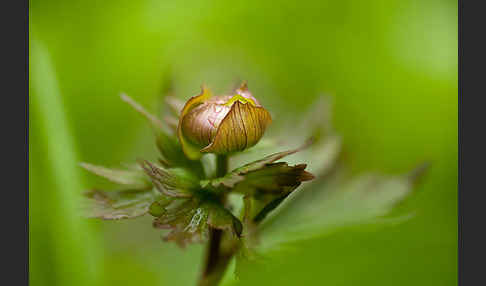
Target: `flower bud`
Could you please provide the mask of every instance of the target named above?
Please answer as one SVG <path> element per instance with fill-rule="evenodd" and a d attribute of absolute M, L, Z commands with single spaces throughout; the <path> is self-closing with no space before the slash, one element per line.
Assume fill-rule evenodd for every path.
<path fill-rule="evenodd" d="M 268 111 L 263 108 L 247 89 L 246 83 L 243 83 L 240 88 L 236 90 L 233 96 L 224 95 L 220 96 L 212 96 L 209 90 L 203 86 L 201 94 L 190 99 L 185 105 L 179 118 L 178 131 L 178 136 L 185 154 L 191 159 L 198 159 L 205 152 L 220 154 L 225 154 L 243 150 L 253 146 L 258 142 L 263 135 L 268 124 L 271 123 L 271 117 Z"/>

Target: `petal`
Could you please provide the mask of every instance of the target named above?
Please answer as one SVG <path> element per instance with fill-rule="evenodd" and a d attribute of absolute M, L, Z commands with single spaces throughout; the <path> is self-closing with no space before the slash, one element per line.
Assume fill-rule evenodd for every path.
<path fill-rule="evenodd" d="M 267 126 L 271 123 L 271 117 L 269 112 L 262 107 L 255 106 L 249 101 L 243 104 L 239 99 L 232 105 L 231 109 L 222 121 L 212 142 L 200 151 L 203 152 L 209 152 L 219 154 L 224 154 L 243 150 L 256 144 L 263 135 Z"/>
<path fill-rule="evenodd" d="M 256 99 L 248 89 L 246 80 L 240 86 L 235 92 L 245 98 L 248 99 L 252 100 L 255 105 L 257 106 L 261 106 L 257 99 Z"/>
<path fill-rule="evenodd" d="M 197 96 L 193 97 L 187 101 L 182 110 L 179 118 L 179 122 L 177 132 L 178 137 L 182 147 L 184 153 L 189 159 L 194 160 L 199 159 L 202 155 L 200 152 L 200 148 L 185 138 L 182 131 L 182 122 L 185 115 L 191 110 L 200 104 L 207 100 L 212 96 L 210 90 L 203 85 L 201 89 L 201 93 Z"/>

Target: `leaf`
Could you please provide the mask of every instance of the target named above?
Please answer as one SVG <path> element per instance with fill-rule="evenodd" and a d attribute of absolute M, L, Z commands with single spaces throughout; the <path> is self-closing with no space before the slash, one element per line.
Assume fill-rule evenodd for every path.
<path fill-rule="evenodd" d="M 212 197 L 210 193 L 202 191 L 199 184 L 199 179 L 186 169 L 180 168 L 173 168 L 165 169 L 147 161 L 145 161 L 140 165 L 151 178 L 156 189 L 160 191 L 161 196 L 149 206 L 148 211 L 152 216 L 156 217 L 153 223 L 154 227 L 162 229 L 168 229 L 172 230 L 163 238 L 167 241 L 175 241 L 179 246 L 183 247 L 189 243 L 197 242 L 201 242 L 207 239 L 210 227 L 227 230 L 239 237 L 242 230 L 241 222 Z"/>
<path fill-rule="evenodd" d="M 158 118 L 147 111 L 138 103 L 130 97 L 123 93 L 121 94 L 120 95 L 121 99 L 127 103 L 148 120 L 151 124 L 154 129 L 159 130 L 164 130 L 164 125 Z"/>
<path fill-rule="evenodd" d="M 343 227 L 359 224 L 369 223 L 387 214 L 395 205 L 403 200 L 412 190 L 418 176 L 390 176 L 374 174 L 365 174 L 354 178 L 350 180 L 337 173 L 321 184 L 315 184 L 298 190 L 294 192 L 264 220 L 260 227 L 260 243 L 257 247 L 259 252 L 266 252 L 278 248 L 284 244 L 327 234 Z M 420 174 L 424 171 L 422 167 Z"/>
<path fill-rule="evenodd" d="M 238 192 L 244 194 L 268 193 L 277 194 L 286 193 L 290 192 L 300 185 L 304 181 L 312 180 L 315 177 L 310 173 L 305 171 L 306 164 L 291 166 L 284 162 L 266 164 L 265 166 L 257 170 L 246 173 L 243 180 L 235 184 L 232 190 L 234 192 Z"/>
<path fill-rule="evenodd" d="M 287 197 L 291 193 L 288 193 L 276 198 L 266 205 L 262 209 L 253 219 L 254 222 L 257 223 L 262 221 L 266 216 L 283 202 Z"/>
<path fill-rule="evenodd" d="M 158 216 L 153 223 L 154 227 L 162 229 L 168 229 L 172 230 L 163 239 L 167 241 L 174 241 L 181 247 L 185 247 L 188 243 L 201 242 L 207 240 L 209 233 L 209 227 L 230 231 L 234 236 L 239 237 L 242 231 L 242 223 L 220 204 L 205 198 L 192 197 L 190 198 L 175 198 L 163 199 L 153 203 L 150 208 L 152 215 Z"/>
<path fill-rule="evenodd" d="M 16 184 L 28 184 L 29 248 L 29 280 L 32 285 L 97 285 L 103 275 L 101 254 L 102 244 L 92 225 L 87 224 L 85 219 L 81 218 L 77 208 L 80 202 L 79 192 L 84 188 L 79 169 L 74 162 L 78 162 L 80 138 L 77 138 L 71 124 L 73 117 L 66 105 L 70 93 L 63 94 L 60 87 L 65 82 L 59 80 L 59 76 L 55 71 L 60 69 L 53 50 L 49 50 L 50 45 L 48 39 L 37 38 L 42 34 L 31 32 L 29 36 L 29 86 L 28 108 L 29 134 L 29 179 Z M 31 31 L 40 27 L 38 22 L 31 21 Z M 88 271 L 69 271 L 75 269 L 91 269 Z"/>
<path fill-rule="evenodd" d="M 286 163 L 274 164 L 270 164 L 287 156 L 293 154 L 308 147 L 312 142 L 312 140 L 308 140 L 305 144 L 298 148 L 286 151 L 275 153 L 267 156 L 262 159 L 249 163 L 230 172 L 223 177 L 210 180 L 202 181 L 201 183 L 203 187 L 230 189 L 235 188 L 237 184 L 242 182 L 245 180 L 246 176 L 253 172 L 267 168 L 261 173 L 254 174 L 249 176 L 258 177 L 260 175 L 267 173 L 278 173 L 278 167 L 288 170 Z M 311 174 L 306 172 L 301 174 L 303 179 L 310 179 Z M 294 166 L 294 168 L 300 169 L 304 166 Z M 277 167 L 277 172 L 275 172 L 275 167 Z"/>
<path fill-rule="evenodd" d="M 200 162 L 193 162 L 186 157 L 179 142 L 176 137 L 167 132 L 163 123 L 157 117 L 150 113 L 138 103 L 130 97 L 121 93 L 120 97 L 149 121 L 155 134 L 157 147 L 161 153 L 166 163 L 171 167 L 184 166 L 193 169 L 198 174 L 203 175 L 203 168 Z M 174 120 L 171 116 L 167 122 L 166 122 L 169 126 L 174 124 Z"/>
<path fill-rule="evenodd" d="M 302 137 L 306 138 L 311 137 L 314 139 L 314 143 L 307 149 L 293 156 L 289 163 L 294 163 L 304 162 L 309 165 L 309 170 L 317 177 L 325 176 L 333 167 L 341 154 L 342 142 L 342 138 L 335 131 L 332 124 L 332 98 L 329 96 L 320 96 L 307 112 L 302 115 L 300 120 L 296 123 L 292 122 L 288 123 L 296 126 L 292 132 L 293 136 L 290 139 L 295 141 Z M 286 132 L 280 136 L 287 140 Z"/>
<path fill-rule="evenodd" d="M 158 166 L 145 160 L 141 165 L 146 174 L 151 178 L 154 186 L 162 193 L 171 197 L 189 197 L 193 196 L 193 193 L 199 189 L 199 179 L 192 173 L 186 169 L 182 168 L 172 168 L 166 169 Z"/>
<path fill-rule="evenodd" d="M 223 177 L 210 180 L 201 181 L 201 187 L 216 193 L 226 192 L 239 193 L 245 195 L 245 207 L 244 211 L 245 223 L 245 229 L 253 226 L 249 225 L 260 221 L 280 203 L 289 193 L 293 191 L 304 181 L 312 180 L 314 176 L 305 170 L 306 165 L 302 164 L 291 166 L 284 162 L 273 163 L 276 161 L 309 146 L 312 141 L 310 140 L 299 148 L 273 154 L 259 160 L 252 162 L 234 170 Z M 252 207 L 248 207 L 251 203 Z"/>
<path fill-rule="evenodd" d="M 175 167 L 179 167 L 179 166 L 188 168 L 192 170 L 201 177 L 204 173 L 203 167 L 200 161 L 193 161 L 188 159 L 185 155 L 179 142 L 178 142 L 176 137 L 171 136 L 164 132 L 156 132 L 156 145 L 167 163 L 168 166 Z"/>
<path fill-rule="evenodd" d="M 102 177 L 112 182 L 117 184 L 124 185 L 131 189 L 146 189 L 151 187 L 151 183 L 146 176 L 141 170 L 127 170 L 113 169 L 95 165 L 87 163 L 80 163 L 80 166 L 94 174 Z"/>
<path fill-rule="evenodd" d="M 98 218 L 108 220 L 113 220 L 133 218 L 143 215 L 147 213 L 152 202 L 156 199 L 158 195 L 157 191 L 152 190 L 148 191 L 129 191 L 105 192 L 98 190 L 92 190 L 85 193 L 85 197 L 89 200 L 85 204 L 85 215 L 90 218 Z"/>
<path fill-rule="evenodd" d="M 223 230 L 226 230 L 232 233 L 236 236 L 240 237 L 242 230 L 242 225 L 240 221 L 235 217 L 225 208 L 220 205 L 215 203 L 211 201 L 207 201 L 202 204 L 202 208 L 208 213 L 208 223 L 211 227 Z"/>
<path fill-rule="evenodd" d="M 175 133 L 177 132 L 178 122 L 178 117 L 173 116 L 169 115 L 163 116 L 166 123 L 173 133 Z"/>

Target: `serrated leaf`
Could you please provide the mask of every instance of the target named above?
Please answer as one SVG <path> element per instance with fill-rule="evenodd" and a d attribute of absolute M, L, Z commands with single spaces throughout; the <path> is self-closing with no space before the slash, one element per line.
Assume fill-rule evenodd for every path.
<path fill-rule="evenodd" d="M 245 176 L 251 172 L 257 171 L 272 163 L 277 161 L 289 155 L 293 154 L 306 148 L 312 144 L 312 140 L 308 140 L 305 144 L 298 148 L 281 152 L 275 153 L 267 156 L 263 158 L 244 165 L 240 167 L 233 170 L 223 177 L 204 181 L 200 183 L 205 187 L 209 186 L 213 188 L 219 188 L 221 187 L 230 189 L 235 187 L 239 183 L 245 180 Z"/>
<path fill-rule="evenodd" d="M 145 160 L 141 165 L 146 174 L 150 177 L 154 186 L 162 193 L 171 197 L 189 197 L 193 196 L 193 193 L 199 189 L 199 181 L 198 177 L 188 170 L 183 168 L 163 168 Z"/>
<path fill-rule="evenodd" d="M 202 203 L 202 207 L 208 214 L 208 225 L 214 228 L 229 231 L 239 238 L 242 232 L 242 225 L 240 221 L 230 212 L 225 208 L 220 205 L 215 203 L 211 201 L 206 201 Z"/>
<path fill-rule="evenodd" d="M 275 162 L 285 157 L 303 150 L 308 147 L 313 143 L 313 139 L 309 139 L 305 144 L 297 148 L 290 150 L 280 152 L 269 155 L 259 160 L 254 161 L 236 169 L 230 173 L 243 174 L 245 174 L 251 171 L 254 171 L 259 169 L 263 167 L 268 164 Z"/>
<path fill-rule="evenodd" d="M 108 220 L 126 219 L 141 216 L 147 213 L 150 205 L 158 196 L 157 192 L 152 190 L 148 191 L 128 191 L 106 192 L 98 190 L 91 190 L 84 194 L 87 199 L 85 206 L 85 216 L 92 218 L 98 218 Z"/>
<path fill-rule="evenodd" d="M 152 204 L 151 208 L 151 214 L 157 216 L 153 223 L 154 227 L 162 229 L 168 229 L 172 230 L 164 237 L 164 240 L 176 242 L 179 246 L 183 247 L 189 243 L 200 242 L 204 241 L 208 238 L 209 232 L 209 227 L 230 231 L 237 237 L 241 236 L 242 226 L 240 221 L 221 205 L 206 198 L 190 197 L 192 198 L 175 198 L 163 199 Z"/>
<path fill-rule="evenodd" d="M 262 193 L 279 194 L 291 192 L 293 190 L 301 184 L 301 182 L 312 180 L 314 176 L 308 172 L 305 172 L 306 164 L 291 166 L 284 162 L 266 164 L 265 166 L 257 170 L 251 171 L 243 175 L 244 179 L 234 185 L 232 191 L 244 194 L 250 194 L 254 195 L 257 193 Z"/>
<path fill-rule="evenodd" d="M 286 156 L 294 153 L 310 145 L 312 141 L 308 141 L 306 144 L 299 148 L 287 151 L 276 153 L 238 168 L 221 178 L 202 181 L 201 186 L 216 193 L 221 192 L 226 192 L 239 193 L 245 195 L 245 207 L 244 211 L 245 223 L 245 228 L 253 227 L 249 225 L 260 221 L 280 203 L 285 197 L 299 186 L 304 181 L 312 180 L 315 176 L 305 171 L 306 165 L 302 164 L 291 166 L 284 162 L 273 163 Z M 252 207 L 246 207 L 251 203 Z"/>
<path fill-rule="evenodd" d="M 151 184 L 144 172 L 140 170 L 124 170 L 108 168 L 101 166 L 91 164 L 87 163 L 80 163 L 81 167 L 94 174 L 104 178 L 114 183 L 118 184 L 123 185 L 130 189 L 146 189 L 151 187 Z"/>

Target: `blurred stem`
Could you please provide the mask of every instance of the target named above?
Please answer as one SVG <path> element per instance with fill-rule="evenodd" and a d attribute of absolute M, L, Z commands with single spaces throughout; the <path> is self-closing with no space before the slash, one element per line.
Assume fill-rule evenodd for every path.
<path fill-rule="evenodd" d="M 225 175 L 228 171 L 228 157 L 229 159 L 228 155 L 217 155 L 217 159 L 216 172 L 217 177 L 221 177 Z"/>
<path fill-rule="evenodd" d="M 218 285 L 231 259 L 233 253 L 222 253 L 221 248 L 221 243 L 223 239 L 223 231 L 219 229 L 210 228 L 210 235 L 206 253 L 205 265 L 198 285 L 201 286 L 211 286 Z M 216 173 L 217 177 L 223 177 L 228 171 L 228 155 L 217 155 L 217 160 Z M 225 198 L 222 194 L 219 200 L 223 203 L 225 202 Z"/>

